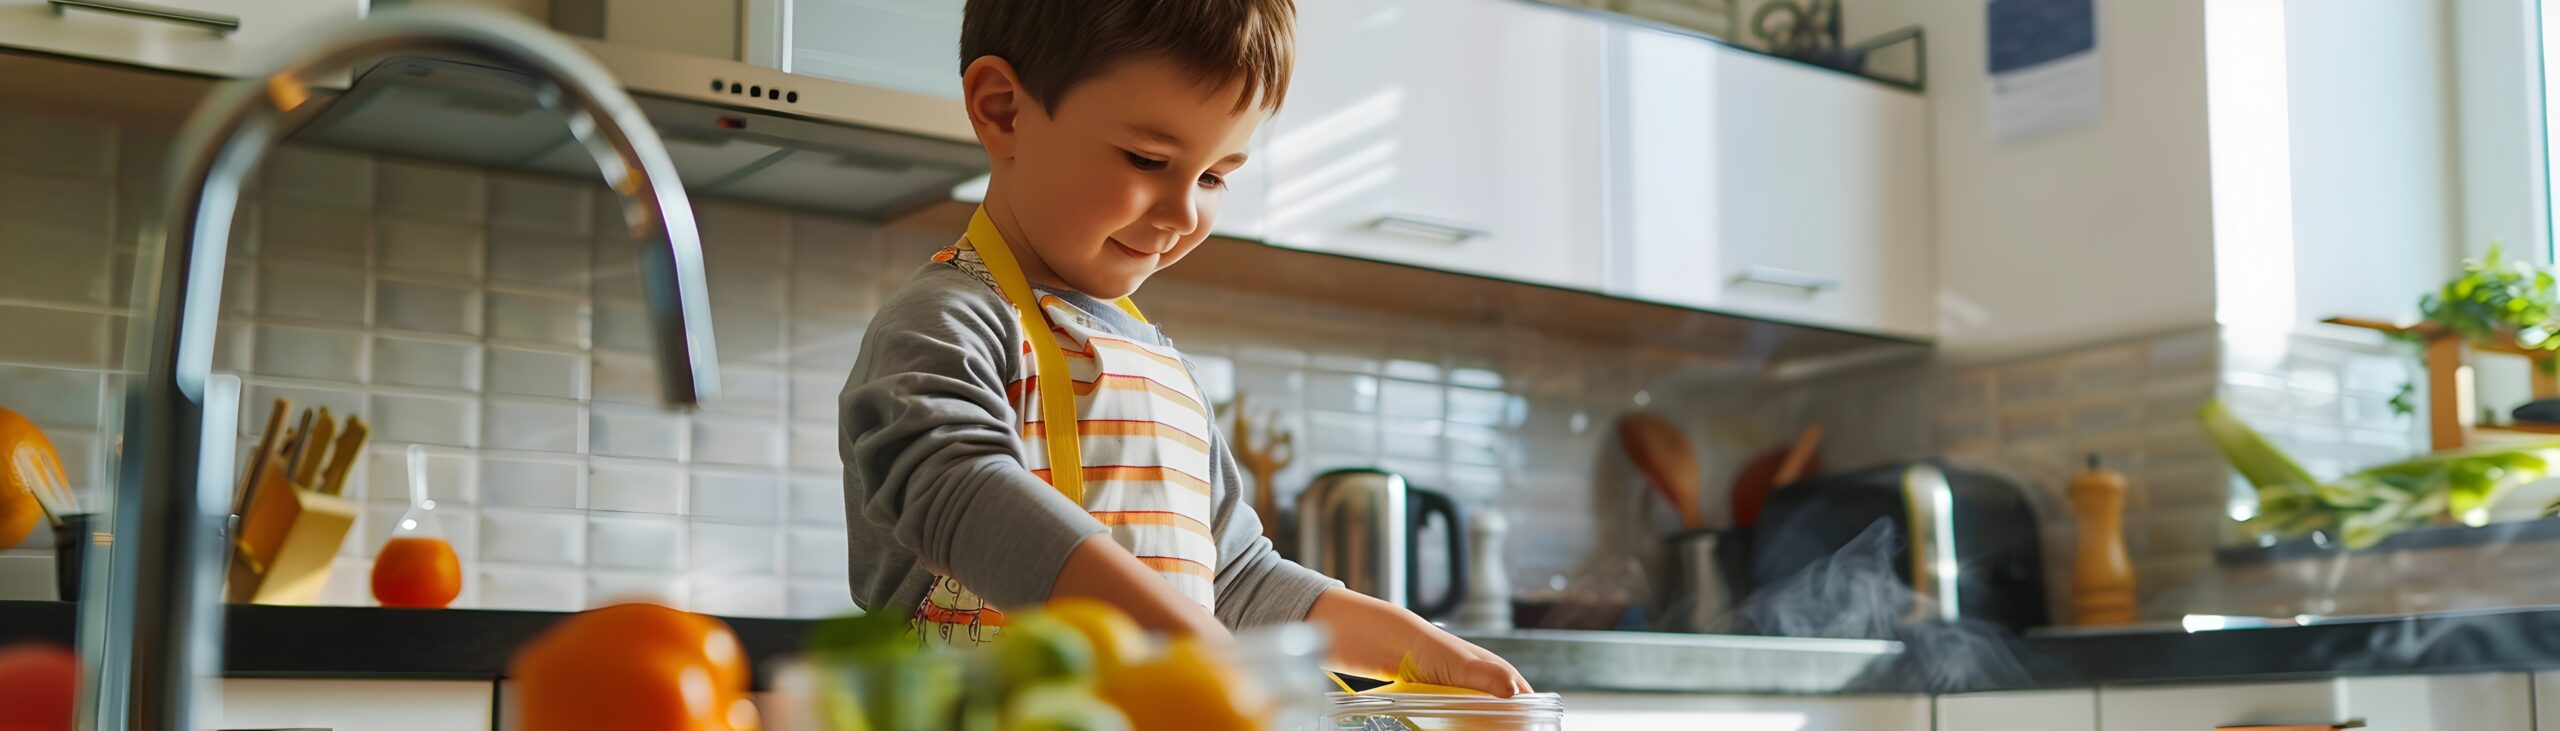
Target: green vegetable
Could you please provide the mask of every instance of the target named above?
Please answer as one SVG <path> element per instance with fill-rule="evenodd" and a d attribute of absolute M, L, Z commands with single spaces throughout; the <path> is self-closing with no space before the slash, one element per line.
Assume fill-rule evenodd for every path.
<path fill-rule="evenodd" d="M 2560 440 L 2438 453 L 2362 470 L 2322 483 L 2216 401 L 2207 404 L 2199 415 L 2210 438 L 2258 492 L 2259 510 L 2249 527 L 2258 534 L 2288 539 L 2323 531 L 2340 537 L 2351 550 L 2369 547 L 2399 532 L 2433 522 L 2457 522 L 2478 525 L 2485 521 L 2485 510 L 2505 489 L 2546 476 L 2560 460 Z"/>

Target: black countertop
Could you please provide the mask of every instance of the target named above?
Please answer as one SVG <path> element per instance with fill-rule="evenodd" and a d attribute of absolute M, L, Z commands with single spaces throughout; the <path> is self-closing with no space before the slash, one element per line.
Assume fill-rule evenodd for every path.
<path fill-rule="evenodd" d="M 2560 608 L 2333 621 L 2294 627 L 2187 632 L 2175 629 L 2081 632 L 2023 638 L 1904 638 L 1902 642 L 1618 633 L 1525 632 L 1485 635 L 1477 640 L 1508 655 L 1534 649 L 1539 657 L 1513 657 L 1541 690 L 1825 693 L 1966 692 L 2147 683 L 2258 681 L 2357 675 L 2560 670 Z M 548 612 L 235 605 L 226 614 L 224 667 L 231 677 L 498 679 L 515 648 L 566 615 Z M 0 646 L 25 639 L 70 643 L 75 622 L 72 604 L 42 601 L 0 601 Z M 802 620 L 727 618 L 755 662 L 762 688 L 767 661 L 796 649 L 810 623 Z M 1594 667 L 1632 661 L 1663 667 L 1660 685 Z M 1753 673 L 1681 673 L 1682 668 L 1754 667 Z M 1863 667 L 1858 672 L 1840 672 L 1843 657 Z"/>

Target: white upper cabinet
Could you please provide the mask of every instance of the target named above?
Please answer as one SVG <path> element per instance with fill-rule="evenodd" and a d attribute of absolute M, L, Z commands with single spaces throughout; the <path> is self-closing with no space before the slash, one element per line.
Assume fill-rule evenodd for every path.
<path fill-rule="evenodd" d="M 1931 248 L 1927 108 L 1922 96 L 1849 75 L 1734 49 L 1686 35 L 1632 28 L 1620 31 L 1612 56 L 1616 75 L 1615 206 L 1613 293 L 1782 321 L 1926 339 L 1934 331 L 1934 254 Z"/>
<path fill-rule="evenodd" d="M 746 0 L 747 61 L 780 66 L 783 70 L 954 100 L 961 98 L 959 42 L 963 0 Z M 767 48 L 781 50 L 780 58 Z"/>
<path fill-rule="evenodd" d="M 363 0 L 0 0 L 0 46 L 149 67 L 226 77 L 246 75 L 280 47 L 309 38 L 312 31 L 333 22 L 362 18 L 369 3 Z"/>
<path fill-rule="evenodd" d="M 1286 107 L 1263 131 L 1264 150 L 1251 164 L 1268 167 L 1267 237 L 1276 244 L 1556 286 L 1598 290 L 1606 267 L 1607 22 L 1596 17 L 1513 0 L 1300 0 L 1297 63 Z"/>

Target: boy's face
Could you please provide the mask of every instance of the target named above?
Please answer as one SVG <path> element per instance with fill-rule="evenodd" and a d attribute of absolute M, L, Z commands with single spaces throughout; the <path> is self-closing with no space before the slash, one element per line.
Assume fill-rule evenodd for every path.
<path fill-rule="evenodd" d="M 1256 105 L 1238 112 L 1239 84 L 1209 86 L 1164 60 L 1130 59 L 1071 88 L 1057 104 L 1045 108 L 1022 94 L 1014 94 L 1019 110 L 1006 140 L 987 139 L 1001 190 L 990 189 L 990 213 L 1008 227 L 1017 251 L 1030 249 L 1023 266 L 1031 279 L 1108 299 L 1133 293 L 1148 277 L 1180 260 L 1208 236 L 1226 190 L 1226 178 L 1245 163 L 1247 143 L 1267 113 Z"/>

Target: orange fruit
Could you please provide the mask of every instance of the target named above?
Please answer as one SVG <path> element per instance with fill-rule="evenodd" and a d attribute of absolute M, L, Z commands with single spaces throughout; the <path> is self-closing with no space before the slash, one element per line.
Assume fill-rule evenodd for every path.
<path fill-rule="evenodd" d="M 1050 602 L 1042 610 L 1042 614 L 1065 624 L 1082 633 L 1090 644 L 1099 667 L 1106 670 L 1137 662 L 1153 654 L 1153 639 L 1127 615 L 1116 607 L 1096 599 L 1075 597 Z"/>
<path fill-rule="evenodd" d="M 57 452 L 44 434 L 32 421 L 13 411 L 0 407 L 0 548 L 15 546 L 26 538 L 43 515 L 43 509 L 32 491 L 39 484 L 59 488 L 67 484 Z"/>
<path fill-rule="evenodd" d="M 1097 689 L 1103 698 L 1120 708 L 1135 731 L 1261 731 L 1272 701 L 1235 666 L 1210 647 L 1193 638 L 1175 638 L 1158 657 L 1104 671 Z"/>
<path fill-rule="evenodd" d="M 573 615 L 547 630 L 514 656 L 508 674 L 516 683 L 518 728 L 536 731 L 611 729 L 634 731 L 756 731 L 761 723 L 747 691 L 749 678 L 745 651 L 727 625 L 716 619 L 653 604 L 635 603 L 609 606 Z"/>
<path fill-rule="evenodd" d="M 396 537 L 388 540 L 376 558 L 371 573 L 372 592 L 379 602 L 385 607 L 443 608 L 451 603 L 461 591 L 462 576 L 458 557 L 449 543 L 439 538 L 423 537 Z"/>
<path fill-rule="evenodd" d="M 20 644 L 0 650 L 0 729 L 11 731 L 68 731 L 74 727 L 76 690 L 80 674 L 80 661 L 70 650 L 53 644 Z"/>

